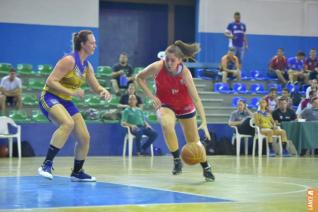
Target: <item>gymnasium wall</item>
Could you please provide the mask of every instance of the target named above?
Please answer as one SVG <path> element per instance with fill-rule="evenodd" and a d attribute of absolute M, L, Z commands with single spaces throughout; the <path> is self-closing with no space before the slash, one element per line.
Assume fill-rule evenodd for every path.
<path fill-rule="evenodd" d="M 318 48 L 318 29 L 317 25 L 318 1 L 310 0 L 216 0 L 197 0 L 197 27 L 196 40 L 201 43 L 202 50 L 198 57 L 199 61 L 206 62 L 219 62 L 221 57 L 227 52 L 228 46 L 228 39 L 223 35 L 228 23 L 233 22 L 233 14 L 238 10 L 241 14 L 241 21 L 247 25 L 247 35 L 249 46 L 243 62 L 243 70 L 248 72 L 253 69 L 257 69 L 263 71 L 267 71 L 267 66 L 270 59 L 276 52 L 277 48 L 281 47 L 285 49 L 285 55 L 289 57 L 295 55 L 298 50 L 303 50 L 307 54 L 310 48 Z"/>
<path fill-rule="evenodd" d="M 82 29 L 89 29 L 93 31 L 98 42 L 99 34 L 98 28 L 99 24 L 99 0 L 92 0 L 88 1 L 82 0 L 27 0 L 22 1 L 18 0 L 0 0 L 0 41 L 1 45 L 0 54 L 0 62 L 8 62 L 14 65 L 21 63 L 29 63 L 34 65 L 47 63 L 54 65 L 59 58 L 65 54 L 71 52 L 71 34 Z M 98 63 L 98 47 L 90 60 L 95 67 Z"/>

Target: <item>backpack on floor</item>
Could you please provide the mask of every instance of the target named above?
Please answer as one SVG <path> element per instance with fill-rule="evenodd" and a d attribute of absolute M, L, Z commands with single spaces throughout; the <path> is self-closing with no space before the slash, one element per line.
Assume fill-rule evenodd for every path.
<path fill-rule="evenodd" d="M 21 144 L 21 153 L 22 157 L 34 157 L 35 155 L 34 151 L 31 145 L 28 141 L 22 141 Z M 18 153 L 17 142 L 13 142 L 13 157 L 18 157 Z"/>

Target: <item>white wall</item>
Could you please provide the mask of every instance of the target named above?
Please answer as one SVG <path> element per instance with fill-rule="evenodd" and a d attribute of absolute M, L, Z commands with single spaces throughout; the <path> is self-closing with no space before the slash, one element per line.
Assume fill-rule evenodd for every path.
<path fill-rule="evenodd" d="M 247 25 L 248 34 L 275 35 L 313 36 L 318 36 L 318 0 L 199 0 L 199 32 L 224 32 L 226 27 L 229 22 L 233 21 L 233 15 L 235 11 L 241 12 L 242 22 L 246 23 Z"/>
<path fill-rule="evenodd" d="M 16 23 L 49 25 L 60 26 L 72 26 L 95 27 L 99 27 L 99 0 L 0 0 L 0 22 L 7 23 Z"/>

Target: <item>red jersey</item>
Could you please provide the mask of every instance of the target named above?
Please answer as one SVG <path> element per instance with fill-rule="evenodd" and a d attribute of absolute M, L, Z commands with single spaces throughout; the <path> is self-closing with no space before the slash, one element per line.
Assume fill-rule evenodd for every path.
<path fill-rule="evenodd" d="M 286 70 L 287 68 L 287 60 L 285 56 L 279 57 L 277 55 L 273 57 L 271 61 L 270 65 L 273 70 Z"/>
<path fill-rule="evenodd" d="M 156 87 L 156 95 L 160 100 L 163 106 L 165 106 L 173 110 L 177 116 L 180 115 L 184 115 L 189 114 L 195 112 L 195 107 L 191 97 L 185 84 L 185 81 L 182 76 L 183 68 L 176 76 L 169 73 L 165 66 L 165 64 L 163 61 L 163 65 L 160 71 L 156 74 L 154 78 Z"/>

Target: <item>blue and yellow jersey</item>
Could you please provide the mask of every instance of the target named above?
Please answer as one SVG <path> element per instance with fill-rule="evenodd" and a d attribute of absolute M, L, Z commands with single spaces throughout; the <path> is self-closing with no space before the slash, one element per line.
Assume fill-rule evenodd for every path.
<path fill-rule="evenodd" d="M 74 57 L 75 61 L 75 65 L 72 71 L 71 71 L 63 77 L 60 81 L 61 85 L 64 87 L 74 91 L 82 86 L 81 85 L 85 83 L 86 79 L 89 69 L 90 66 L 88 61 L 86 60 L 84 61 L 84 65 L 81 64 L 79 59 L 78 54 L 75 53 L 71 55 Z M 64 94 L 61 93 L 45 85 L 43 89 L 44 92 L 48 92 L 53 94 L 65 100 L 72 100 L 72 96 Z"/>

